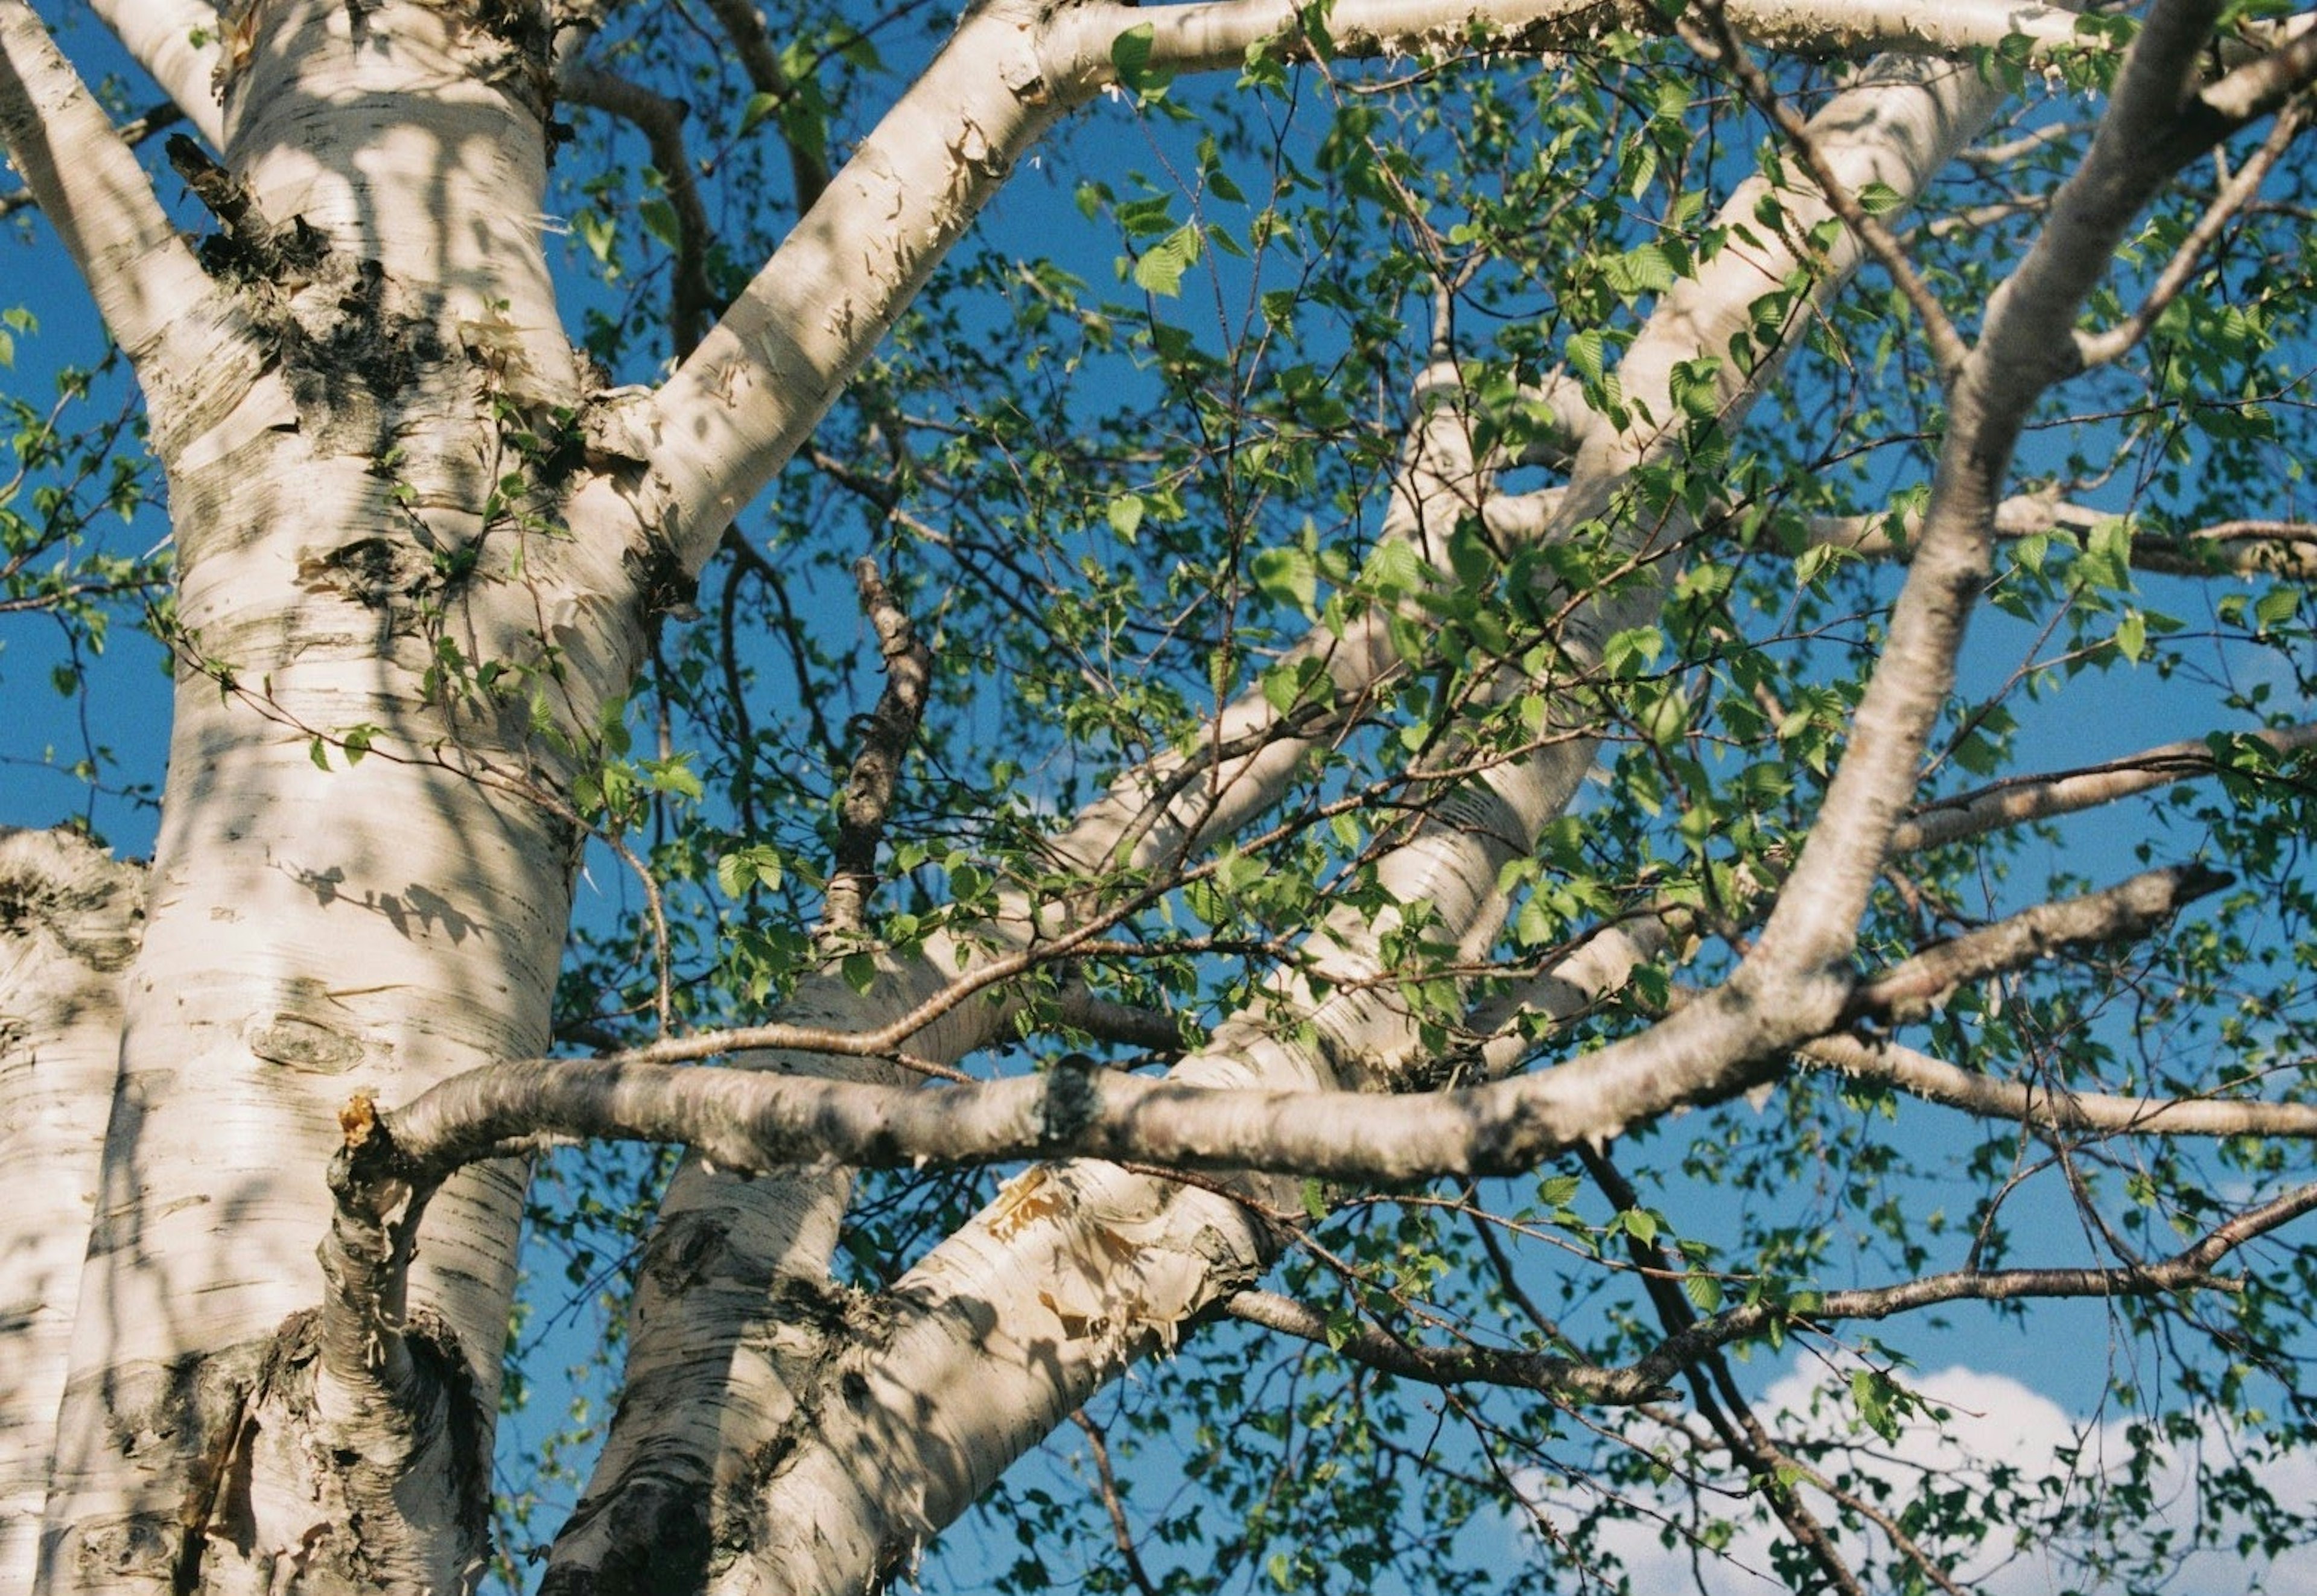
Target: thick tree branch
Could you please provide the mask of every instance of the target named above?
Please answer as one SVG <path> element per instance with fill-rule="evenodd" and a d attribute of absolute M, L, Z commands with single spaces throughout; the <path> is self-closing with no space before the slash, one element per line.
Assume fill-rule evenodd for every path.
<path fill-rule="evenodd" d="M 757 1577 L 810 1586 L 821 1562 L 796 1520 L 807 1504 L 840 1499 L 878 1543 L 911 1541 L 959 1511 L 1024 1437 L 1061 1418 L 1126 1357 L 1174 1335 L 1173 1326 L 1258 1264 L 1263 1249 L 1232 1204 L 1099 1165 L 1069 1165 L 1024 1177 L 1042 1219 L 1023 1234 L 1019 1197 L 1004 1201 L 941 1246 L 899 1288 L 896 1346 L 868 1372 L 868 1398 L 820 1408 L 842 1422 L 813 1441 L 753 1508 L 763 1546 Z M 1668 392 L 1675 367 L 1741 333 L 1761 345 L 1750 308 L 1802 266 L 1825 267 L 1809 299 L 1831 293 L 1856 258 L 1854 246 L 1838 239 L 1827 263 L 1797 262 L 1781 247 L 1729 248 L 1664 298 L 1620 367 L 1625 393 L 1651 417 L 1624 431 L 1596 418 L 1579 449 L 1571 488 L 1544 536 L 1606 516 L 1638 546 L 1668 533 L 1652 521 L 1636 526 L 1616 492 L 1637 463 L 1679 453 L 1687 433 Z M 1275 1013 L 1309 1018 L 1330 1045 L 1317 1053 L 1263 1009 L 1241 1017 L 1185 1068 L 1214 1080 L 1311 1080 L 1350 1063 L 1374 1079 L 1396 1079 L 1408 1020 L 1388 982 L 1341 980 L 1373 968 L 1373 955 L 1349 946 L 1340 971 L 1332 952 L 1317 955 L 1331 996 L 1293 995 Z M 1999 96 L 1967 75 L 1884 62 L 1847 87 L 1826 111 L 1852 182 L 1882 181 L 1910 195 L 1953 148 L 1976 132 Z M 1411 850 L 1402 864 L 1414 874 L 1391 892 L 1433 901 L 1460 939 L 1483 937 L 1503 909 L 1495 865 L 1551 809 L 1544 773 L 1504 768 L 1431 845 L 1428 861 Z M 1645 1054 L 1554 1072 L 1615 1121 L 1660 1089 L 1736 1090 L 1749 1080 L 1748 1065 L 1694 1045 L 1732 1018 L 1740 1046 L 1754 1027 L 1741 1013 L 1672 1020 Z M 847 1459 L 910 1404 L 909 1391 L 966 1389 L 1014 1415 L 1002 1432 L 962 1437 L 956 1454 L 926 1459 L 906 1484 L 866 1496 Z M 1776 373 L 1776 362 L 1726 363 L 1718 380 L 1724 426 L 1734 426 L 1755 390 Z M 1035 1292 L 1062 1255 L 1087 1262 L 1083 1282 Z M 953 1311 L 962 1298 L 1006 1304 L 995 1331 Z M 1761 187 L 1748 184 L 1724 209 L 1749 217 Z M 1110 1266 L 1122 1233 L 1132 1237 L 1128 1264 Z M 1797 194 L 1788 203 L 1819 211 L 1815 196 Z"/>
<path fill-rule="evenodd" d="M 222 57 L 223 28 L 215 8 L 201 0 L 90 0 L 91 7 L 213 150 L 224 149 L 223 112 L 216 84 Z"/>
<path fill-rule="evenodd" d="M 2019 267 L 1992 298 L 1981 340 L 1960 372 L 1919 543 L 1890 623 L 1887 641 L 1855 717 L 1852 736 L 1794 872 L 1733 986 L 1769 983 L 1781 1003 L 1838 1009 L 1847 996 L 1837 973 L 1855 940 L 1856 925 L 1917 780 L 1920 758 L 1946 698 L 1968 614 L 1986 578 L 1997 493 L 2031 406 L 2049 386 L 2081 368 L 2071 331 L 2079 307 L 2107 267 L 2126 227 L 2179 165 L 2218 136 L 2211 119 L 2186 112 L 2218 7 L 2215 0 L 2159 4 L 2122 66 L 2113 100 L 2082 165 L 2060 191 L 2049 220 Z"/>
<path fill-rule="evenodd" d="M 1884 0 L 1740 0 L 1729 7 L 1731 22 L 1745 37 L 1769 48 L 1820 54 L 1921 53 L 1947 56 L 1994 46 L 2022 34 L 2044 51 L 2074 45 L 2076 17 L 2062 6 L 1988 0 L 1957 0 L 1934 6 Z M 1516 51 L 1578 48 L 1614 29 L 1662 34 L 1669 30 L 1668 9 L 1642 0 L 1526 0 L 1483 5 L 1472 0 L 1339 0 L 1327 11 L 1328 54 L 1350 58 L 1421 56 L 1449 41 L 1459 48 L 1481 37 L 1490 49 Z M 1304 8 L 1292 0 L 1212 0 L 1141 11 L 1119 4 L 1089 4 L 1068 19 L 1084 58 L 1107 68 L 1113 41 L 1131 30 L 1150 29 L 1149 67 L 1174 73 L 1240 68 L 1251 47 L 1273 42 L 1287 58 L 1311 59 L 1317 53 L 1306 31 Z"/>
<path fill-rule="evenodd" d="M 2024 967 L 2063 949 L 2143 937 L 2168 921 L 2188 902 L 2233 883 L 2233 877 L 2194 864 L 2146 872 L 2104 892 L 2039 905 L 1928 948 L 1856 986 L 1842 1014 L 1844 1025 L 1870 1020 L 1892 1025 L 1919 1022 L 1945 1003 L 1962 984 Z"/>
<path fill-rule="evenodd" d="M 1781 130 L 1831 209 L 1891 277 L 1915 311 L 1941 378 L 1952 382 L 1968 351 L 1943 306 L 1895 238 L 1833 170 L 1804 119 L 1786 103 L 1742 44 L 1726 0 L 1712 0 L 1701 5 L 1711 38 L 1683 20 L 1675 25 L 1686 42 L 1709 58 L 1717 58 L 1735 76 L 1747 97 Z"/>
<path fill-rule="evenodd" d="M 2197 101 L 2222 123 L 2213 140 L 2282 107 L 2286 102 L 2317 80 L 2317 23 L 2306 15 L 2293 18 L 2281 31 L 2286 36 L 2269 52 L 2234 67 L 2225 77 L 2202 90 Z"/>
<path fill-rule="evenodd" d="M 644 418 L 652 517 L 662 521 L 685 569 L 700 569 L 730 521 L 803 442 L 863 359 L 1037 136 L 1069 107 L 1039 49 L 1047 19 L 1039 0 L 995 0 L 969 11 L 947 45 L 877 125 L 735 303 L 656 397 Z"/>
<path fill-rule="evenodd" d="M 742 1171 L 828 1162 L 876 1169 L 1076 1156 L 1193 1170 L 1272 1171 L 1373 1182 L 1520 1172 L 1582 1142 L 1601 1140 L 1678 1107 L 1730 1095 L 1776 1072 L 1756 1061 L 1807 1038 L 1773 1022 L 1745 1027 L 1743 1052 L 1731 1047 L 1729 1015 L 1703 998 L 1648 1034 L 1539 1074 L 1471 1089 L 1404 1096 L 1384 1116 L 1368 1092 L 1207 1088 L 1126 1075 L 1068 1062 L 1035 1076 L 913 1090 L 838 1080 L 616 1061 L 536 1061 L 481 1067 L 431 1089 L 401 1110 L 378 1116 L 392 1149 L 422 1185 L 535 1136 L 689 1144 L 717 1165 Z"/>
<path fill-rule="evenodd" d="M 1659 1038 L 1714 1006 L 1719 994 L 1695 1001 L 1653 1031 L 1542 1074 L 1467 1089 L 1401 1097 L 1389 1116 L 1375 1116 L 1366 1093 L 1211 1089 L 1114 1074 L 1083 1060 L 1063 1061 L 1041 1077 L 925 1090 L 622 1062 L 537 1062 L 488 1067 L 446 1081 L 384 1120 L 386 1139 L 421 1189 L 465 1162 L 499 1154 L 510 1141 L 534 1134 L 687 1143 L 718 1163 L 746 1170 L 827 1160 L 863 1167 L 1077 1155 L 1183 1168 L 1398 1179 L 1440 1174 L 1507 1174 L 1677 1107 L 1749 1085 L 1780 1022 L 1758 1018 L 1741 1033 L 1726 1023 L 1703 1039 L 1720 1061 L 1677 1081 L 1643 1079 L 1667 1050 Z M 2060 948 L 2144 936 L 2189 901 L 2226 885 L 2230 878 L 2193 865 L 2147 873 L 2106 892 L 2040 906 L 1925 952 L 1857 986 L 1838 1021 L 1919 1019 L 1958 984 L 2023 966 Z M 1787 1021 L 1785 1046 L 1812 1039 Z M 353 1109 L 368 1135 L 371 1110 Z"/>
<path fill-rule="evenodd" d="M 2169 743 L 2108 761 L 2068 771 L 2011 778 L 1969 793 L 1924 805 L 1892 832 L 1892 852 L 1910 852 L 1937 847 L 2001 828 L 2075 812 L 2178 782 L 2213 776 L 2224 767 L 2211 741 L 2201 740 Z M 2317 746 L 2317 722 L 2288 728 L 2235 734 L 2283 756 Z"/>
<path fill-rule="evenodd" d="M 553 1570 L 586 1570 L 603 1555 L 608 1524 L 670 1492 L 700 1493 L 776 1430 L 792 1400 L 778 1371 L 760 1367 L 749 1349 L 771 1338 L 784 1321 L 778 1280 L 824 1274 L 845 1179 L 828 1169 L 745 1181 L 688 1160 L 666 1196 L 651 1247 L 686 1248 L 703 1224 L 728 1237 L 710 1269 L 646 1273 L 639 1332 L 630 1352 L 630 1382 L 655 1394 L 625 1423 L 554 1555 Z M 1194 754 L 1169 749 L 1122 775 L 1049 846 L 1055 870 L 1099 883 L 1120 870 L 1182 876 L 1179 863 L 1207 838 L 1235 832 L 1281 800 L 1303 759 L 1343 721 L 1357 715 L 1375 684 L 1398 667 L 1383 615 L 1358 617 L 1340 639 L 1315 627 L 1301 653 L 1328 671 L 1329 704 L 1310 704 L 1284 715 L 1254 686 L 1224 709 Z M 999 993 L 1016 974 L 1069 953 L 1143 901 L 1083 892 L 1048 901 L 1009 884 L 994 918 L 905 959 L 881 955 L 879 979 L 865 998 L 831 978 L 812 983 L 784 1013 L 818 1002 L 853 1024 L 766 1027 L 730 1040 L 756 1049 L 742 1063 L 797 1072 L 840 1073 L 838 1053 L 887 1055 L 889 1047 L 860 1048 L 860 1014 L 883 1018 L 890 1047 L 908 1046 L 934 1073 L 997 1035 L 1018 1008 L 1012 1001 L 963 1002 L 974 991 Z M 1475 495 L 1468 429 L 1454 389 L 1454 366 L 1428 372 L 1418 384 L 1402 469 L 1392 484 L 1381 535 L 1438 553 L 1435 543 Z M 1095 1028 L 1105 1020 L 1101 1011 L 1075 1012 L 1066 987 L 1061 1018 Z M 1172 1031 L 1148 1035 L 1141 1045 L 1178 1052 Z M 707 1057 L 729 1048 L 712 1045 L 686 1057 Z"/>
<path fill-rule="evenodd" d="M 2006 498 L 1995 509 L 1993 533 L 1998 540 L 2013 540 L 2062 532 L 2074 538 L 2103 524 L 2121 519 L 2132 532 L 2129 558 L 2134 569 L 2179 576 L 2263 575 L 2305 581 L 2317 577 L 2317 523 L 2274 518 L 2241 518 L 2177 533 L 2162 532 L 2142 517 L 2110 514 L 2035 492 Z M 1888 515 L 1813 517 L 1808 525 L 1805 545 L 1832 547 L 1869 559 L 1910 559 L 1923 526 L 1923 512 L 1911 509 L 1897 518 Z"/>
<path fill-rule="evenodd" d="M 0 141 L 94 296 L 107 327 L 140 370 L 152 361 L 169 329 L 211 300 L 211 285 L 157 199 L 145 174 L 110 119 L 85 89 L 25 0 L 0 0 Z"/>
<path fill-rule="evenodd" d="M 2210 777 L 2224 767 L 2209 740 L 2183 740 L 2075 770 L 2013 778 L 1921 807 L 1892 832 L 1893 856 L 1944 846 L 2014 825 L 2073 813 L 2183 781 Z M 1655 960 L 1695 933 L 1696 912 L 1690 905 L 1659 901 L 1598 928 L 1534 982 L 1507 991 L 1472 1017 L 1468 1028 L 1482 1037 L 1478 1049 L 1482 1079 L 1509 1076 L 1535 1048 L 1522 1020 L 1528 1015 L 1569 1015 L 1627 987 L 1634 970 Z M 2241 735 L 2283 756 L 2317 744 L 2317 722 L 2298 727 Z M 1856 1046 L 1832 1033 L 1809 1048 Z M 1742 911 L 1743 902 L 1726 906 L 1728 911 Z"/>

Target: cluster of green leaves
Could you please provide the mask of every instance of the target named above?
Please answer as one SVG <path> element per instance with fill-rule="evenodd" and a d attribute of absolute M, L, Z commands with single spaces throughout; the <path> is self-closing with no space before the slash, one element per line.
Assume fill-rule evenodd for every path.
<path fill-rule="evenodd" d="M 53 631 L 39 642 L 20 633 L 26 654 L 47 657 L 42 690 L 84 703 L 119 619 L 141 626 L 154 609 L 166 610 L 166 558 L 161 547 L 129 553 L 151 525 L 140 514 L 152 494 L 153 467 L 143 451 L 133 396 L 124 393 L 116 357 L 99 351 L 89 366 L 59 365 L 42 349 L 43 381 L 17 370 L 20 338 L 29 354 L 40 331 L 31 309 L 12 305 L 0 312 L 0 618 L 13 629 L 38 621 Z M 50 743 L 27 762 L 64 776 L 56 795 L 69 796 L 69 783 L 82 784 L 91 795 L 80 816 L 89 824 L 100 793 L 149 805 L 153 790 L 149 772 L 124 770 L 111 741 L 82 714 L 77 749 Z M 0 655 L 0 683 L 22 673 Z"/>

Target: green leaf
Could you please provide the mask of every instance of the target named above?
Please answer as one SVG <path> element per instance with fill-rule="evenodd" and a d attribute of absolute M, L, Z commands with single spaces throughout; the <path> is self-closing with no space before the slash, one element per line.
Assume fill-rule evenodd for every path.
<path fill-rule="evenodd" d="M 1718 359 L 1709 357 L 1675 363 L 1669 375 L 1669 390 L 1676 403 L 1686 414 L 1695 419 L 1712 418 L 1720 412 L 1721 398 L 1716 379 L 1722 363 Z"/>
<path fill-rule="evenodd" d="M 1578 1176 L 1563 1174 L 1544 1178 L 1537 1183 L 1538 1202 L 1550 1208 L 1565 1208 L 1580 1191 L 1582 1183 Z"/>
<path fill-rule="evenodd" d="M 1138 494 L 1127 493 L 1113 497 L 1106 507 L 1106 518 L 1113 531 L 1123 542 L 1133 543 L 1145 513 L 1145 503 Z"/>
<path fill-rule="evenodd" d="M 1181 280 L 1186 269 L 1199 258 L 1202 237 L 1196 225 L 1186 223 L 1141 255 L 1133 267 L 1132 280 L 1139 287 L 1159 296 L 1171 297 L 1179 294 Z"/>
<path fill-rule="evenodd" d="M 1317 567 L 1311 554 L 1300 547 L 1284 547 L 1260 551 L 1250 562 L 1249 571 L 1258 591 L 1276 602 L 1291 605 L 1309 617 L 1316 614 Z"/>
<path fill-rule="evenodd" d="M 746 103 L 735 135 L 745 137 L 780 109 L 783 97 L 769 92 L 760 92 L 751 95 Z"/>
<path fill-rule="evenodd" d="M 1155 37 L 1154 24 L 1146 22 L 1120 34 L 1113 40 L 1110 55 L 1123 87 L 1142 99 L 1153 99 L 1163 94 L 1173 80 L 1172 70 L 1153 68 L 1149 65 Z"/>
<path fill-rule="evenodd" d="M 1885 183 L 1876 180 L 1869 182 L 1857 191 L 1856 198 L 1862 209 L 1870 216 L 1881 216 L 1903 208 L 1908 202 L 1904 195 Z"/>
<path fill-rule="evenodd" d="M 1599 328 L 1588 328 L 1570 339 L 1566 346 L 1566 357 L 1569 364 L 1588 382 L 1598 382 L 1604 373 L 1606 339 Z"/>
<path fill-rule="evenodd" d="M 647 785 L 667 795 L 698 802 L 704 797 L 704 789 L 698 776 L 691 769 L 688 754 L 664 760 L 649 761 L 643 766 Z"/>
<path fill-rule="evenodd" d="M 578 211 L 573 218 L 573 228 L 599 263 L 610 265 L 617 223 L 612 219 L 593 210 Z"/>
<path fill-rule="evenodd" d="M 648 234 L 673 251 L 680 247 L 681 233 L 675 212 L 666 201 L 659 199 L 648 199 L 637 205 L 637 213 Z"/>
<path fill-rule="evenodd" d="M 1302 1183 L 1301 1191 L 1302 1202 L 1307 1216 L 1316 1224 L 1327 1218 L 1328 1209 L 1323 1184 L 1317 1178 L 1306 1178 Z"/>

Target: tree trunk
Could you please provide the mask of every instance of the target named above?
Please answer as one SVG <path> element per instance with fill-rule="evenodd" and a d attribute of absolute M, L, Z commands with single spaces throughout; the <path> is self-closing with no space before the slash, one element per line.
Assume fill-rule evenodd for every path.
<path fill-rule="evenodd" d="M 157 355 L 140 365 L 168 475 L 177 561 L 176 690 L 170 765 L 141 950 L 121 981 L 118 1072 L 47 1511 L 44 1590 L 269 1589 L 296 1570 L 308 1588 L 459 1588 L 481 1556 L 487 1465 L 524 1177 L 518 1164 L 486 1165 L 436 1197 L 407 1307 L 424 1367 L 391 1401 L 335 1388 L 313 1346 L 314 1251 L 332 1212 L 324 1179 L 353 1093 L 393 1101 L 479 1063 L 544 1052 L 579 839 L 568 794 L 640 651 L 647 615 L 635 570 L 588 569 L 564 501 L 584 462 L 568 421 L 584 402 L 535 237 L 544 177 L 547 42 L 539 19 L 519 8 L 269 4 L 228 79 L 225 173 L 187 155 L 180 167 L 224 227 L 203 257 L 238 322 L 237 363 L 192 371 Z M 433 143 L 487 155 L 442 160 Z"/>

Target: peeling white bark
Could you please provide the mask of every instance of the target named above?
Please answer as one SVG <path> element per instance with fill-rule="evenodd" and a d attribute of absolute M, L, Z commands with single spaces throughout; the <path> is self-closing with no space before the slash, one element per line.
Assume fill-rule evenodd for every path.
<path fill-rule="evenodd" d="M 1852 54 L 1916 51 L 1945 57 L 1994 47 L 2011 36 L 2025 36 L 2040 52 L 2071 46 L 2076 17 L 2069 7 L 1999 0 L 1949 0 L 1934 6 L 1906 0 L 1731 0 L 1726 11 L 1732 26 L 1747 38 L 1769 47 L 1806 53 Z M 1613 30 L 1670 31 L 1668 12 L 1642 0 L 1605 4 L 1597 0 L 1337 0 L 1326 14 L 1331 53 L 1349 58 L 1409 58 L 1467 48 L 1476 35 L 1500 40 L 1507 50 L 1572 49 Z M 1257 43 L 1278 40 L 1290 56 L 1307 57 L 1301 11 L 1294 0 L 1210 0 L 1141 11 L 1117 3 L 1086 5 L 1067 22 L 1091 60 L 1107 63 L 1111 40 L 1133 27 L 1151 28 L 1150 65 L 1177 72 L 1237 68 Z"/>
<path fill-rule="evenodd" d="M 561 507 L 570 540 L 537 540 L 483 507 L 502 477 L 532 470 L 505 444 L 500 415 L 581 405 L 577 367 L 550 293 L 535 228 L 544 170 L 544 21 L 515 6 L 477 19 L 429 4 L 260 6 L 228 64 L 228 206 L 255 205 L 216 283 L 200 269 L 19 0 L 4 0 L 0 109 L 12 148 L 138 364 L 169 480 L 177 560 L 180 668 L 168 786 L 151 879 L 149 933 L 124 984 L 121 1071 L 48 1500 L 43 1591 L 261 1587 L 282 1559 L 449 1590 L 479 1542 L 474 1448 L 487 1445 L 514 1260 L 520 1171 L 482 1169 L 436 1197 L 428 1244 L 410 1274 L 409 1376 L 384 1387 L 293 1354 L 330 1201 L 322 1182 L 351 1088 L 395 1099 L 461 1069 L 541 1050 L 565 925 L 576 839 L 553 803 L 574 758 L 531 736 L 528 686 L 583 740 L 603 702 L 626 688 L 641 641 L 645 578 L 625 556 L 648 542 L 617 494 Z M 428 677 L 444 646 L 514 670 L 526 691 L 505 703 Z M 378 729 L 370 758 L 317 770 L 310 754 L 358 725 Z M 76 162 L 46 153 L 74 131 L 88 147 Z"/>
<path fill-rule="evenodd" d="M 224 146 L 224 125 L 218 81 L 223 57 L 223 27 L 215 9 L 201 0 L 90 0 L 91 7 L 213 150 Z"/>
<path fill-rule="evenodd" d="M 579 375 L 555 301 L 541 247 L 548 94 L 546 20 L 523 6 L 435 5 L 412 0 L 349 5 L 339 0 L 271 0 L 251 17 L 264 25 L 262 40 L 227 56 L 224 157 L 265 216 L 278 226 L 300 218 L 353 261 L 373 261 L 416 298 L 409 310 L 437 328 L 450 348 L 473 347 L 489 357 L 508 390 L 523 400 L 571 402 Z"/>
<path fill-rule="evenodd" d="M 120 1051 L 119 979 L 139 942 L 141 873 L 65 833 L 0 832 L 0 1169 L 8 1171 L 9 1216 L 0 1250 L 0 1344 L 6 1348 L 6 1375 L 0 1378 L 0 1590 L 31 1590 L 58 1408 L 64 1388 L 78 1289 Z"/>
<path fill-rule="evenodd" d="M 730 521 L 801 444 L 862 360 L 1034 139 L 1071 104 L 1041 50 L 1049 7 L 1025 0 L 992 0 L 968 12 L 953 39 L 870 134 L 738 300 L 657 396 L 645 420 L 650 467 L 687 565 L 697 569 Z"/>
<path fill-rule="evenodd" d="M 165 334 L 174 334 L 179 343 L 165 353 L 172 361 L 192 355 L 187 333 L 205 319 L 223 316 L 207 279 L 155 197 L 138 163 L 24 0 L 0 0 L 0 142 L 90 288 L 107 327 L 143 373 L 165 356 L 158 346 Z"/>

